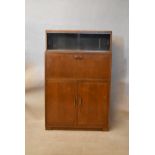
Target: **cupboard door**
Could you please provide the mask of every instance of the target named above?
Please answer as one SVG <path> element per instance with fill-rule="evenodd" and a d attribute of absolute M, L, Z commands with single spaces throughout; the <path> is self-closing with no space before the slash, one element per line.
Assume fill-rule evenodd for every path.
<path fill-rule="evenodd" d="M 108 83 L 100 82 L 80 82 L 78 85 L 78 100 L 79 98 L 78 105 L 78 125 L 79 127 L 94 128 L 99 128 L 108 129 L 108 87 Z"/>
<path fill-rule="evenodd" d="M 75 57 L 74 59 L 74 54 L 68 53 L 53 53 L 48 52 L 47 51 L 46 56 L 45 62 L 46 60 L 45 66 L 46 64 L 45 71 L 46 76 L 47 80 L 49 78 L 75 78 L 76 76 L 76 72 L 77 68 L 76 67 L 76 62 L 77 64 Z"/>
<path fill-rule="evenodd" d="M 96 79 L 100 79 L 104 78 L 106 79 L 110 79 L 111 71 L 111 54 L 106 54 L 86 53 L 84 54 L 77 54 L 79 58 L 78 60 L 77 58 L 77 77 L 80 78 L 90 79 L 91 78 Z"/>
<path fill-rule="evenodd" d="M 46 104 L 45 108 L 46 116 L 46 127 L 73 127 L 75 123 L 76 113 L 75 101 L 76 91 L 75 93 L 76 84 L 75 82 L 65 81 L 54 81 L 47 80 L 45 89 L 46 89 L 45 99 Z"/>

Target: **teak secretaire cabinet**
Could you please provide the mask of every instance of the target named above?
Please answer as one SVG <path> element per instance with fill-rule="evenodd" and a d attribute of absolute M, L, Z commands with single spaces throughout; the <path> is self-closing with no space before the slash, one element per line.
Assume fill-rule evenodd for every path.
<path fill-rule="evenodd" d="M 58 31 L 46 30 L 46 41 L 45 64 L 45 123 L 46 129 L 78 129 L 101 130 L 109 130 L 109 125 L 108 121 L 109 119 L 109 112 L 110 92 L 111 72 L 112 50 L 112 31 L 66 31 L 62 30 Z"/>

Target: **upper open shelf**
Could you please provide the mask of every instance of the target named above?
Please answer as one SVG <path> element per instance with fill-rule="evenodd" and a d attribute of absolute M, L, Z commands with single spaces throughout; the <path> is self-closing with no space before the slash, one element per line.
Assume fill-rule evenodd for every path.
<path fill-rule="evenodd" d="M 109 31 L 107 31 L 102 32 L 48 32 L 46 33 L 47 41 L 47 50 L 111 50 L 111 32 Z"/>

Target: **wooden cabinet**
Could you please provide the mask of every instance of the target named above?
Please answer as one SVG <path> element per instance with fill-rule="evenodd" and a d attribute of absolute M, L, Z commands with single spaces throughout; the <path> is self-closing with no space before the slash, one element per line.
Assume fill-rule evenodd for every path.
<path fill-rule="evenodd" d="M 97 81 L 93 82 L 80 82 L 78 85 L 78 100 L 79 98 L 78 105 L 78 125 L 79 127 L 96 128 L 101 128 L 106 129 L 107 125 L 107 119 L 108 103 L 108 99 L 107 101 L 108 96 L 107 91 L 108 93 L 108 84 L 105 82 L 100 82 Z"/>
<path fill-rule="evenodd" d="M 76 76 L 76 63 L 77 63 L 74 58 L 74 55 L 72 54 L 63 54 L 62 52 L 62 54 L 55 52 L 57 53 L 52 52 L 51 54 L 51 52 L 47 52 L 46 55 L 46 71 L 47 69 L 46 76 L 48 78 L 75 78 Z"/>
<path fill-rule="evenodd" d="M 67 50 L 64 54 L 63 52 L 61 53 L 58 52 L 53 50 L 53 52 L 46 52 L 46 67 L 45 69 L 47 70 L 46 75 L 47 78 L 67 78 L 90 79 L 99 79 L 106 78 L 104 79 L 110 78 L 111 70 L 111 57 L 110 53 L 94 53 L 93 51 L 88 53 L 83 53 L 72 51 L 72 53 L 69 53 Z"/>
<path fill-rule="evenodd" d="M 108 124 L 109 116 L 110 87 L 111 75 L 111 62 L 112 58 L 111 45 L 111 32 L 109 31 L 96 32 L 74 31 L 53 31 L 49 30 L 46 34 L 47 40 L 47 48 L 45 54 L 45 123 L 46 129 L 81 129 L 104 130 L 109 130 L 109 122 Z"/>
<path fill-rule="evenodd" d="M 77 60 L 77 73 L 76 77 L 79 78 L 83 79 L 84 78 L 97 79 L 101 79 L 106 78 L 104 79 L 110 78 L 111 62 L 111 56 L 108 54 L 98 53 L 92 52 L 94 53 L 87 53 L 77 54 L 82 59 Z"/>
<path fill-rule="evenodd" d="M 76 93 L 76 86 L 75 82 L 69 81 L 54 81 L 47 80 L 46 83 L 46 123 L 48 127 L 48 125 L 57 126 L 67 127 L 69 126 L 71 127 L 75 125 L 76 119 L 75 99 Z"/>

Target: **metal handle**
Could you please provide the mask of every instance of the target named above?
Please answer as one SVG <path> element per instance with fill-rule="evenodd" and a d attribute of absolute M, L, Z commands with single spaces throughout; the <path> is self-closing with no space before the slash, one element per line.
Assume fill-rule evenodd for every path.
<path fill-rule="evenodd" d="M 79 97 L 79 105 L 82 105 L 82 99 L 83 98 Z"/>
<path fill-rule="evenodd" d="M 74 99 L 74 105 L 76 108 L 76 96 Z"/>
<path fill-rule="evenodd" d="M 78 96 L 75 96 L 74 101 L 74 107 L 76 107 L 77 97 Z"/>
<path fill-rule="evenodd" d="M 83 56 L 80 55 L 78 59 L 83 59 Z"/>
<path fill-rule="evenodd" d="M 78 59 L 78 55 L 74 55 L 74 58 L 77 59 Z"/>
<path fill-rule="evenodd" d="M 74 55 L 75 60 L 76 59 L 80 59 L 79 60 L 84 58 L 80 55 Z"/>

